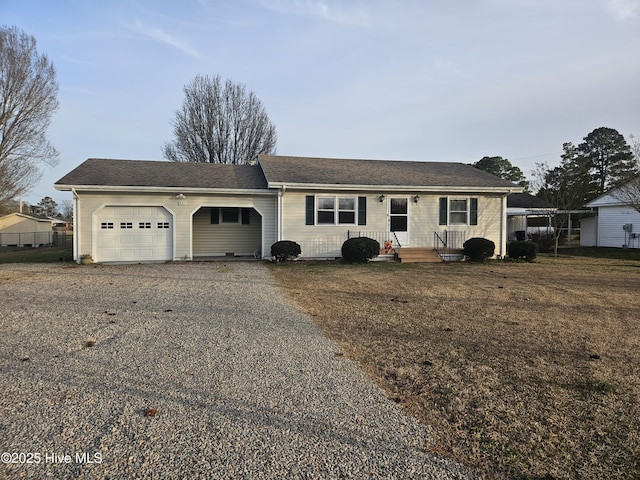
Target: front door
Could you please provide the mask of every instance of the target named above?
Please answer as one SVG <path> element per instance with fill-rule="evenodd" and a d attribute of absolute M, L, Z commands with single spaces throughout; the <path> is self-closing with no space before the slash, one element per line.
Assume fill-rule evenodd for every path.
<path fill-rule="evenodd" d="M 409 245 L 409 202 L 407 197 L 391 197 L 389 200 L 389 226 L 390 238 L 393 242 L 394 246 L 401 246 L 405 247 Z"/>

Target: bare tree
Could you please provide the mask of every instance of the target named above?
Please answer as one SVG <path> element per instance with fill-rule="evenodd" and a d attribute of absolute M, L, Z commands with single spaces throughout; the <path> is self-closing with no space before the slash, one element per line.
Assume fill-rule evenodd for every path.
<path fill-rule="evenodd" d="M 60 214 L 64 219 L 71 219 L 73 216 L 73 202 L 70 200 L 66 199 L 61 201 L 60 206 L 61 207 Z"/>
<path fill-rule="evenodd" d="M 570 142 L 563 145 L 564 150 L 561 165 L 550 169 L 547 163 L 537 163 L 533 174 L 532 187 L 537 191 L 536 196 L 546 202 L 549 207 L 544 209 L 540 209 L 541 214 L 548 216 L 552 229 L 549 233 L 553 237 L 554 249 L 554 254 L 557 258 L 562 231 L 567 227 L 569 217 L 565 212 L 572 209 L 575 205 L 575 198 L 579 176 L 574 173 L 571 166 L 575 158 L 575 147 Z"/>
<path fill-rule="evenodd" d="M 275 153 L 277 136 L 275 127 L 269 119 L 262 103 L 252 91 L 248 91 L 244 85 L 227 80 L 223 84 L 219 76 L 212 77 L 197 75 L 193 81 L 184 87 L 185 98 L 181 109 L 177 111 L 173 123 L 174 141 L 163 144 L 163 152 L 166 159 L 177 162 L 203 162 L 233 164 L 243 164 L 252 160 L 262 153 L 268 154 Z"/>
<path fill-rule="evenodd" d="M 58 86 L 54 67 L 47 57 L 37 52 L 35 38 L 14 27 L 1 26 L 0 31 L 0 205 L 16 196 L 21 190 L 26 191 L 37 182 L 41 174 L 39 167 L 44 163 L 53 166 L 57 164 L 58 153 L 46 138 L 46 132 L 50 124 L 51 118 L 58 106 L 57 96 Z"/>

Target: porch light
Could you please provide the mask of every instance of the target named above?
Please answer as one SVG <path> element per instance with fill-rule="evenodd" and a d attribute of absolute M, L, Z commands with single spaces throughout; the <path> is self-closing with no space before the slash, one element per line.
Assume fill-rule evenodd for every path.
<path fill-rule="evenodd" d="M 417 204 L 420 198 L 419 195 L 415 195 L 413 198 L 413 202 Z"/>
<path fill-rule="evenodd" d="M 377 197 L 379 202 L 379 203 L 383 203 L 385 196 L 382 194 Z"/>

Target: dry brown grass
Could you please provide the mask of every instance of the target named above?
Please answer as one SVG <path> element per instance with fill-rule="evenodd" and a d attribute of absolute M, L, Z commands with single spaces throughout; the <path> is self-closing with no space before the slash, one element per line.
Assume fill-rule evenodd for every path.
<path fill-rule="evenodd" d="M 412 415 L 438 431 L 432 450 L 458 460 L 484 478 L 579 479 L 640 478 L 640 261 L 569 257 L 541 259 L 533 264 L 519 263 L 398 265 L 373 264 L 354 266 L 331 263 L 302 263 L 273 266 L 273 274 L 330 338 L 334 339 L 394 399 Z"/>

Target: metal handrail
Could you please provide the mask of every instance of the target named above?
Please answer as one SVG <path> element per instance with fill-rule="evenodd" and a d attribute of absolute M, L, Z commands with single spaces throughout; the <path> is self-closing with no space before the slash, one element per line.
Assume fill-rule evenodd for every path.
<path fill-rule="evenodd" d="M 398 248 L 401 248 L 402 247 L 400 242 L 399 241 L 395 231 L 392 231 L 393 234 L 395 239 L 398 246 Z"/>
<path fill-rule="evenodd" d="M 444 241 L 438 232 L 434 231 L 434 249 L 438 255 L 442 258 L 447 252 L 448 247 L 447 242 L 447 232 L 445 229 L 444 234 L 445 238 Z"/>

